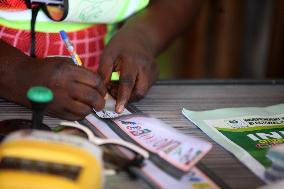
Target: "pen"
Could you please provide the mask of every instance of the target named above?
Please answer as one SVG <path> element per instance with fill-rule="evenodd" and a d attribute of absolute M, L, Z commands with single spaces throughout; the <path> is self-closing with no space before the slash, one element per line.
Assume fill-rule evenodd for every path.
<path fill-rule="evenodd" d="M 79 57 L 75 50 L 75 49 L 72 44 L 68 37 L 67 33 L 63 30 L 62 31 L 61 29 L 60 34 L 61 37 L 64 42 L 67 49 L 70 54 L 73 61 L 76 65 L 81 66 L 82 64 L 82 62 Z M 119 79 L 119 72 L 112 72 L 111 79 L 111 81 L 118 81 Z"/>
<path fill-rule="evenodd" d="M 71 42 L 68 37 L 67 33 L 63 30 L 61 30 L 60 33 L 60 35 L 65 44 L 65 45 L 71 56 L 71 57 L 75 64 L 81 66 L 82 64 L 82 63 L 73 46 Z"/>

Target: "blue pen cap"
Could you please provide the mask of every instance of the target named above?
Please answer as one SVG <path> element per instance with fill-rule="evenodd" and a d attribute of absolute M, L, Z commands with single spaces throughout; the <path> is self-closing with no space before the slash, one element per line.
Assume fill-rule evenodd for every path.
<path fill-rule="evenodd" d="M 65 41 L 65 40 L 69 40 L 68 39 L 67 33 L 63 30 L 61 30 L 60 33 L 61 38 Z"/>

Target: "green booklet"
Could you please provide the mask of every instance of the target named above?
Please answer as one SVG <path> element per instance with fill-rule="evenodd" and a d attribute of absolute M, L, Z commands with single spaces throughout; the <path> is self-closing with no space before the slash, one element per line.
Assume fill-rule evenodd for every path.
<path fill-rule="evenodd" d="M 272 162 L 267 157 L 268 150 L 272 147 L 279 144 L 284 143 L 284 104 L 273 105 L 275 106 L 263 107 L 228 108 L 205 111 L 191 111 L 184 108 L 181 112 L 204 132 L 215 141 L 233 154 L 244 164 L 259 177 L 266 182 L 270 182 L 265 176 L 265 170 L 272 166 Z"/>

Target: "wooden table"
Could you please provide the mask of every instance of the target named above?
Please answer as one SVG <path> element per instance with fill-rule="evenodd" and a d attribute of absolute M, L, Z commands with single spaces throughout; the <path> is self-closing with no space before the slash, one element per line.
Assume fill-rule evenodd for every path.
<path fill-rule="evenodd" d="M 181 114 L 181 109 L 184 107 L 191 110 L 207 110 L 219 108 L 232 107 L 263 106 L 267 106 L 284 102 L 284 80 L 271 81 L 161 81 L 154 85 L 144 99 L 139 102 L 132 104 L 142 111 L 160 119 L 177 129 L 186 134 L 191 134 L 209 141 L 213 143 L 213 148 L 205 158 L 200 161 L 206 166 L 214 177 L 223 181 L 231 188 L 252 189 L 262 185 L 264 183 L 259 179 L 249 170 L 236 159 L 235 157 L 213 141 Z M 113 189 L 121 189 L 132 188 L 141 189 L 148 188 L 140 181 L 129 180 L 125 174 L 109 177 L 106 183 L 106 188 Z M 0 120 L 14 118 L 31 118 L 30 111 L 25 108 L 2 101 L 0 103 Z M 56 125 L 60 120 L 53 118 L 46 117 L 44 122 L 50 125 Z"/>

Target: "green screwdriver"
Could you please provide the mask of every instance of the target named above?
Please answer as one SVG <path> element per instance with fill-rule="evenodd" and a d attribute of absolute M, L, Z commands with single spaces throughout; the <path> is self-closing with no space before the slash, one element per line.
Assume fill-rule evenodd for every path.
<path fill-rule="evenodd" d="M 51 90 L 49 88 L 41 86 L 34 86 L 36 87 L 32 87 L 28 90 L 27 95 L 28 98 L 31 103 L 32 107 L 32 129 L 37 129 L 41 130 L 43 129 L 42 126 L 44 111 L 47 106 L 53 99 L 53 94 Z"/>

